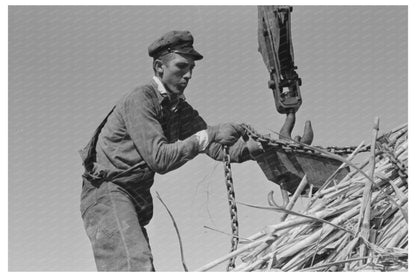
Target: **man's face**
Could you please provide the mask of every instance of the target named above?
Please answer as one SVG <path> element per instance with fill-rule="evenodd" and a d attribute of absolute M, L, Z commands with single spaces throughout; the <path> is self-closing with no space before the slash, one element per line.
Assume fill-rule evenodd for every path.
<path fill-rule="evenodd" d="M 179 95 L 183 93 L 188 83 L 192 76 L 192 71 L 195 65 L 194 59 L 190 56 L 177 54 L 178 53 L 172 53 L 173 57 L 166 62 L 165 62 L 160 66 L 163 70 L 163 74 L 161 74 L 161 80 L 167 90 L 175 95 Z"/>

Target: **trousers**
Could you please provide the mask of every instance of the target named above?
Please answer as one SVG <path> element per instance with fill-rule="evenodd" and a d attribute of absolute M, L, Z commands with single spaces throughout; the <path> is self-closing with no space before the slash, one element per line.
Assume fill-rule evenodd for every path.
<path fill-rule="evenodd" d="M 91 183 L 83 179 L 80 210 L 86 232 L 92 246 L 95 261 L 98 271 L 155 271 L 149 240 L 145 227 L 140 225 L 136 208 L 130 195 L 125 189 L 111 182 L 104 182 L 98 187 L 93 186 Z"/>

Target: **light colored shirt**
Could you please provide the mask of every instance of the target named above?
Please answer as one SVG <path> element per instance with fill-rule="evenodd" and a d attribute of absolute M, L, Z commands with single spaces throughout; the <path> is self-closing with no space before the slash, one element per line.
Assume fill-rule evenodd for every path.
<path fill-rule="evenodd" d="M 167 98 L 171 99 L 170 95 L 167 91 L 165 87 L 161 81 L 157 76 L 153 76 L 153 80 L 154 80 L 157 86 L 157 89 L 161 96 L 162 95 L 164 97 L 169 97 Z M 179 102 L 176 102 L 171 108 L 172 111 L 176 111 L 177 107 L 177 106 Z M 182 94 L 178 96 L 178 99 L 186 100 L 186 98 L 184 94 Z"/>

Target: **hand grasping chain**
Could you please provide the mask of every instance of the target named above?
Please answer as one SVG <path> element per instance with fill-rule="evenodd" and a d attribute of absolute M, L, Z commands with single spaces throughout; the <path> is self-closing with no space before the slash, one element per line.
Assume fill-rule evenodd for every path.
<path fill-rule="evenodd" d="M 227 192 L 229 206 L 230 210 L 231 224 L 232 233 L 231 246 L 231 253 L 237 249 L 239 241 L 239 232 L 238 225 L 237 208 L 235 200 L 235 194 L 233 184 L 232 174 L 230 162 L 230 158 L 228 146 L 224 144 L 223 147 L 223 159 L 224 165 L 225 181 Z M 295 121 L 295 114 L 293 113 L 288 114 L 285 122 L 280 132 L 286 139 L 291 137 L 291 133 L 293 129 Z M 305 125 L 305 133 L 301 139 L 298 135 L 295 139 L 307 144 L 311 143 L 313 139 L 313 133 L 310 121 L 307 121 Z M 254 155 L 262 150 L 261 144 L 253 140 L 251 136 L 248 138 L 247 144 L 250 154 Z M 235 268 L 235 261 L 236 257 L 234 257 L 229 260 L 227 267 L 227 272 Z M 245 128 L 244 133 L 247 131 Z"/>
<path fill-rule="evenodd" d="M 304 133 L 302 137 L 298 136 L 292 139 L 292 133 L 296 119 L 295 117 L 295 113 L 288 113 L 285 121 L 279 133 L 279 139 L 276 140 L 258 133 L 248 125 L 242 124 L 242 130 L 240 130 L 240 126 L 231 126 L 234 128 L 238 128 L 238 132 L 240 132 L 245 140 L 250 154 L 255 161 L 256 156 L 264 152 L 263 147 L 280 147 L 286 151 L 302 153 L 306 152 L 317 155 L 322 155 L 314 150 L 305 148 L 301 145 L 296 143 L 296 141 L 308 145 L 312 143 L 314 135 L 310 120 L 305 122 Z M 232 140 L 226 141 L 222 141 L 223 147 L 223 160 L 224 164 L 225 180 L 227 191 L 228 201 L 230 210 L 232 234 L 231 247 L 231 252 L 235 251 L 238 245 L 239 239 L 237 208 L 235 201 L 235 196 L 230 161 L 230 156 L 227 148 L 234 143 L 236 138 Z M 336 154 L 347 154 L 353 152 L 356 147 L 327 147 L 326 150 Z M 235 268 L 235 257 L 229 260 L 229 264 L 227 266 L 227 272 Z M 368 147 L 359 151 L 359 152 L 368 151 Z M 281 193 L 286 193 L 283 189 Z"/>

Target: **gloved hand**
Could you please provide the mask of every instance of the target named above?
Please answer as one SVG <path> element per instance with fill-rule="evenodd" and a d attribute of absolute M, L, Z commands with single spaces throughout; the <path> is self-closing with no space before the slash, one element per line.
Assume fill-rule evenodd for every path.
<path fill-rule="evenodd" d="M 213 126 L 209 126 L 207 127 L 208 139 L 208 143 L 215 142 L 219 143 L 223 145 L 231 146 L 232 145 L 244 134 L 244 130 L 242 126 L 240 124 L 232 123 L 222 123 L 224 124 L 220 124 Z"/>
<path fill-rule="evenodd" d="M 246 146 L 249 152 L 251 159 L 256 160 L 258 156 L 264 153 L 264 149 L 261 143 L 257 141 L 256 141 L 250 137 L 249 136 L 247 141 L 246 139 Z"/>

